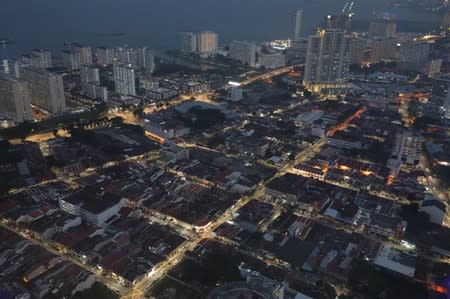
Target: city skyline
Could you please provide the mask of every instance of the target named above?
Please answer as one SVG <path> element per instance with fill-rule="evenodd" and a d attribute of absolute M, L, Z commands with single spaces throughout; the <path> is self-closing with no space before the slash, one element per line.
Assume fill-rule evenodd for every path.
<path fill-rule="evenodd" d="M 227 299 L 250 298 L 273 299 L 438 299 L 449 297 L 450 247 L 450 5 L 447 0 L 352 0 L 232 0 L 226 1 L 130 0 L 62 2 L 55 0 L 28 2 L 17 0 L 0 4 L 0 44 L 7 57 L 0 62 L 0 299 Z"/>

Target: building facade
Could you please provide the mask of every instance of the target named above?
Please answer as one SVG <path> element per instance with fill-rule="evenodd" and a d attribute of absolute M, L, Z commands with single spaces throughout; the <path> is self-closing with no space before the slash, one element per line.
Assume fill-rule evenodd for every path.
<path fill-rule="evenodd" d="M 244 64 L 248 65 L 250 67 L 254 67 L 258 66 L 259 62 L 259 57 L 261 53 L 261 48 L 255 44 L 250 42 L 240 41 L 234 41 L 230 43 L 230 58 L 237 60 Z"/>
<path fill-rule="evenodd" d="M 181 44 L 181 52 L 184 54 L 189 54 L 193 53 L 197 51 L 197 34 L 193 32 L 183 32 L 180 34 Z"/>
<path fill-rule="evenodd" d="M 218 35 L 216 32 L 208 31 L 204 31 L 198 34 L 198 52 L 203 53 L 210 53 L 218 50 Z"/>
<path fill-rule="evenodd" d="M 114 76 L 115 90 L 118 94 L 125 95 L 131 95 L 136 96 L 135 77 L 135 73 L 134 69 L 130 66 L 125 64 L 114 63 L 113 72 Z"/>
<path fill-rule="evenodd" d="M 26 81 L 18 79 L 8 78 L 0 76 L 0 113 L 9 117 L 15 122 L 19 123 L 25 121 L 33 119 L 32 115 L 31 106 L 31 102 L 29 90 L 29 85 Z"/>
<path fill-rule="evenodd" d="M 316 35 L 310 36 L 308 44 L 306 64 L 305 66 L 304 83 L 305 87 L 315 93 L 319 93 L 338 94 L 346 91 L 350 59 L 350 39 L 346 35 L 344 30 L 340 29 L 329 29 L 325 30 L 319 30 Z"/>
<path fill-rule="evenodd" d="M 27 67 L 22 69 L 21 73 L 21 77 L 29 82 L 30 96 L 32 104 L 53 114 L 63 113 L 66 109 L 66 102 L 62 75 L 49 72 L 45 70 Z"/>

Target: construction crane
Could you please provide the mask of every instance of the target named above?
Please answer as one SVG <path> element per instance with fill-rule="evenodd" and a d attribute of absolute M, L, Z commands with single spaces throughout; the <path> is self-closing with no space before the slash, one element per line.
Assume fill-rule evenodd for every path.
<path fill-rule="evenodd" d="M 352 10 L 354 6 L 354 2 L 352 1 L 347 1 L 344 6 L 341 12 L 341 14 L 346 14 L 353 15 Z"/>

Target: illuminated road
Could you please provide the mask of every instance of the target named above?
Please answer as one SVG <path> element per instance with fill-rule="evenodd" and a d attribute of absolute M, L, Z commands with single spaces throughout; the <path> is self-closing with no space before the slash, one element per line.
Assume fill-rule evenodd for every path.
<path fill-rule="evenodd" d="M 294 68 L 295 67 L 299 67 L 304 65 L 302 64 L 298 64 L 300 65 L 289 66 L 273 70 L 257 76 L 250 78 L 240 82 L 240 86 L 245 86 L 250 84 L 256 81 L 262 80 L 266 80 L 271 78 L 282 74 L 291 72 Z"/>
<path fill-rule="evenodd" d="M 197 245 L 204 239 L 215 239 L 229 244 L 236 245 L 235 242 L 222 237 L 217 236 L 214 232 L 219 226 L 228 221 L 233 219 L 233 215 L 242 207 L 252 200 L 261 198 L 264 193 L 264 189 L 266 184 L 276 178 L 285 173 L 286 170 L 314 154 L 318 152 L 325 143 L 325 139 L 323 138 L 297 155 L 296 160 L 288 163 L 283 167 L 270 179 L 256 190 L 252 196 L 244 196 L 228 209 L 218 218 L 212 221 L 204 230 L 198 231 L 198 234 L 192 234 L 190 239 L 185 242 L 169 255 L 167 259 L 157 265 L 148 273 L 141 278 L 131 289 L 131 290 L 122 297 L 124 299 L 135 299 L 142 298 L 155 282 L 163 277 L 178 263 L 182 260 L 187 252 L 194 250 Z M 168 225 L 173 225 L 175 222 L 175 227 L 181 225 L 185 234 L 189 231 L 194 232 L 196 228 L 186 223 L 183 223 L 175 219 L 168 221 L 164 219 L 157 219 Z M 265 262 L 278 266 L 283 265 L 278 262 L 269 260 L 263 258 Z M 159 218 L 167 216 L 161 214 L 159 215 L 155 213 L 153 217 Z"/>
<path fill-rule="evenodd" d="M 120 294 L 125 292 L 126 290 L 122 285 L 118 284 L 115 280 L 104 275 L 95 268 L 90 266 L 83 263 L 78 259 L 74 257 L 76 255 L 71 255 L 67 253 L 61 251 L 55 248 L 46 242 L 33 237 L 25 232 L 18 229 L 11 224 L 0 221 L 0 226 L 28 240 L 34 244 L 61 258 L 61 259 L 72 263 L 77 265 L 82 268 L 94 274 L 97 280 L 106 285 L 111 289 Z"/>

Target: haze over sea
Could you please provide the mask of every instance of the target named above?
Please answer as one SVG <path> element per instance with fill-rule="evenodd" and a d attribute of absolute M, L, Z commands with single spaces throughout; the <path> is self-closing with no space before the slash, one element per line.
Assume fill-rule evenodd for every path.
<path fill-rule="evenodd" d="M 240 40 L 266 40 L 290 37 L 292 30 L 292 15 L 296 9 L 302 9 L 304 13 L 303 27 L 302 31 L 304 36 L 311 34 L 324 15 L 340 13 L 345 4 L 345 0 L 180 0 L 2 0 L 2 8 L 0 12 L 0 38 L 8 38 L 16 43 L 8 46 L 6 55 L 10 57 L 24 53 L 34 48 L 48 48 L 57 52 L 63 47 L 64 40 L 79 41 L 97 46 L 116 46 L 120 45 L 139 46 L 147 46 L 157 49 L 169 49 L 178 47 L 178 32 L 210 30 L 217 31 L 221 43 L 235 39 Z M 382 12 L 391 12 L 398 19 L 414 16 L 421 20 L 427 19 L 431 15 L 415 12 L 410 9 L 389 9 L 385 0 L 355 0 L 354 8 L 355 20 L 367 20 Z"/>

